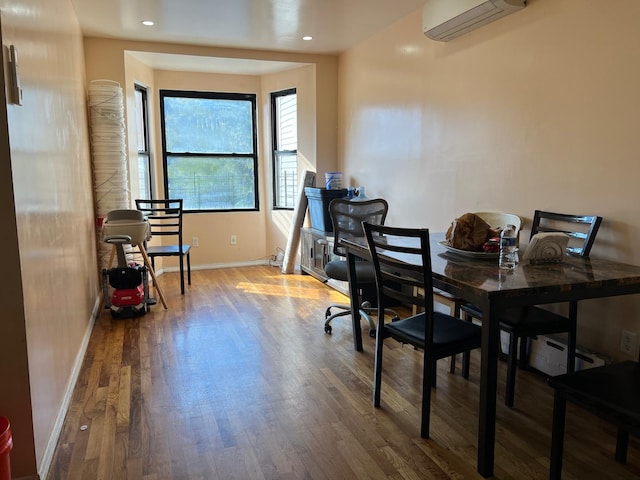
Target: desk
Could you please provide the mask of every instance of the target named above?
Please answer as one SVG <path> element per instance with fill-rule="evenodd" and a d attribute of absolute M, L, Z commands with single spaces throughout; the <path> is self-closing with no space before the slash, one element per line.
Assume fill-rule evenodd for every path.
<path fill-rule="evenodd" d="M 439 242 L 444 240 L 444 233 L 430 235 L 430 245 L 434 286 L 477 305 L 483 310 L 477 470 L 483 477 L 493 476 L 494 465 L 497 374 L 497 364 L 499 349 L 499 314 L 507 308 L 640 293 L 640 267 L 604 260 L 566 256 L 563 263 L 547 265 L 520 265 L 511 273 L 498 269 L 497 261 L 462 257 L 449 253 Z M 354 263 L 356 257 L 369 257 L 366 238 L 359 237 L 341 241 L 346 248 L 349 265 L 349 286 L 352 306 L 358 305 Z M 362 352 L 362 335 L 358 308 L 352 309 L 354 348 Z"/>

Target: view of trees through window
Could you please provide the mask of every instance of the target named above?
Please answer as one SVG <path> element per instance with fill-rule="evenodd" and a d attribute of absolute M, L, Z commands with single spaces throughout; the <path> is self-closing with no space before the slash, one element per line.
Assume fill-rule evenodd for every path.
<path fill-rule="evenodd" d="M 256 120 L 256 96 L 252 94 L 240 94 L 174 91 L 162 90 L 160 94 L 165 178 L 165 191 L 167 198 L 183 198 L 185 211 L 236 210 L 258 210 L 258 202 Z"/>

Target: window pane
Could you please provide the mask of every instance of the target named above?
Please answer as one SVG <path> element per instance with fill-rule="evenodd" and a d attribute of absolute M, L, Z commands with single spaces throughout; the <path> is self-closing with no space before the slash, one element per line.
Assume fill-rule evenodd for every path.
<path fill-rule="evenodd" d="M 254 160 L 246 157 L 176 156 L 168 155 L 167 160 L 168 190 L 169 198 L 184 198 L 184 210 L 202 210 L 251 209 L 255 208 L 255 197 Z"/>
<path fill-rule="evenodd" d="M 277 117 L 277 150 L 287 150 L 292 151 L 297 149 L 297 96 L 294 94 L 285 96 L 277 97 L 276 101 Z"/>
<path fill-rule="evenodd" d="M 135 88 L 135 105 L 137 141 L 137 147 L 138 151 L 147 151 L 146 130 L 145 107 L 146 97 L 145 92 L 138 88 Z"/>
<path fill-rule="evenodd" d="M 258 190 L 256 122 L 256 95 L 252 94 L 160 90 L 163 143 L 163 163 L 165 170 L 165 194 L 167 198 L 183 198 L 185 211 L 246 210 L 258 210 Z"/>
<path fill-rule="evenodd" d="M 137 171 L 138 185 L 138 192 L 136 198 L 151 199 L 150 176 L 149 166 L 150 166 L 149 156 L 145 154 L 138 154 L 138 167 Z"/>
<path fill-rule="evenodd" d="M 174 97 L 164 97 L 164 112 L 166 143 L 166 149 L 168 153 L 224 153 L 253 154 L 253 131 L 252 102 L 239 100 Z"/>
<path fill-rule="evenodd" d="M 297 95 L 294 90 L 272 93 L 273 125 L 273 160 L 274 208 L 294 208 L 297 197 L 297 103 Z"/>
<path fill-rule="evenodd" d="M 276 182 L 276 206 L 283 208 L 294 208 L 297 196 L 297 155 L 294 153 L 276 153 L 275 158 L 276 166 L 275 171 L 277 175 L 275 180 Z"/>

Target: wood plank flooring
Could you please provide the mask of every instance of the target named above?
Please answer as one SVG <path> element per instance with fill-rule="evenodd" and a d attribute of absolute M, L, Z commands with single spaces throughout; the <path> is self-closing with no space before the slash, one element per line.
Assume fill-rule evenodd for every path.
<path fill-rule="evenodd" d="M 362 322 L 365 352 L 354 352 L 349 316 L 334 320 L 332 336 L 323 333 L 324 311 L 330 302 L 346 302 L 347 298 L 306 275 L 282 275 L 277 267 L 264 266 L 193 272 L 192 284 L 182 297 L 177 274 L 164 274 L 159 278 L 170 309 L 165 311 L 158 306 L 139 319 L 112 319 L 106 310 L 97 321 L 49 473 L 48 480 L 177 479 L 199 480 L 300 479 L 476 479 L 479 354 L 473 352 L 470 380 L 448 373 L 448 359 L 439 362 L 437 388 L 433 391 L 431 440 L 419 438 L 421 352 L 387 341 L 381 410 L 371 405 L 374 339 L 368 336 L 368 325 Z M 515 409 L 503 407 L 505 364 L 500 361 L 495 479 L 547 479 L 552 401 L 551 390 L 540 375 L 518 371 Z M 564 479 L 632 479 L 640 477 L 639 441 L 632 438 L 627 465 L 614 462 L 615 432 L 609 425 L 569 405 L 568 412 Z"/>

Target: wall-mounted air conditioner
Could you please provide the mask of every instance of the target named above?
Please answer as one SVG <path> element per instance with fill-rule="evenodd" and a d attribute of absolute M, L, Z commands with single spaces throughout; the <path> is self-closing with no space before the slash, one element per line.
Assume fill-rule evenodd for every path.
<path fill-rule="evenodd" d="M 423 9 L 423 31 L 429 38 L 440 41 L 448 41 L 461 35 L 521 9 L 525 7 L 526 0 L 428 0 Z"/>

